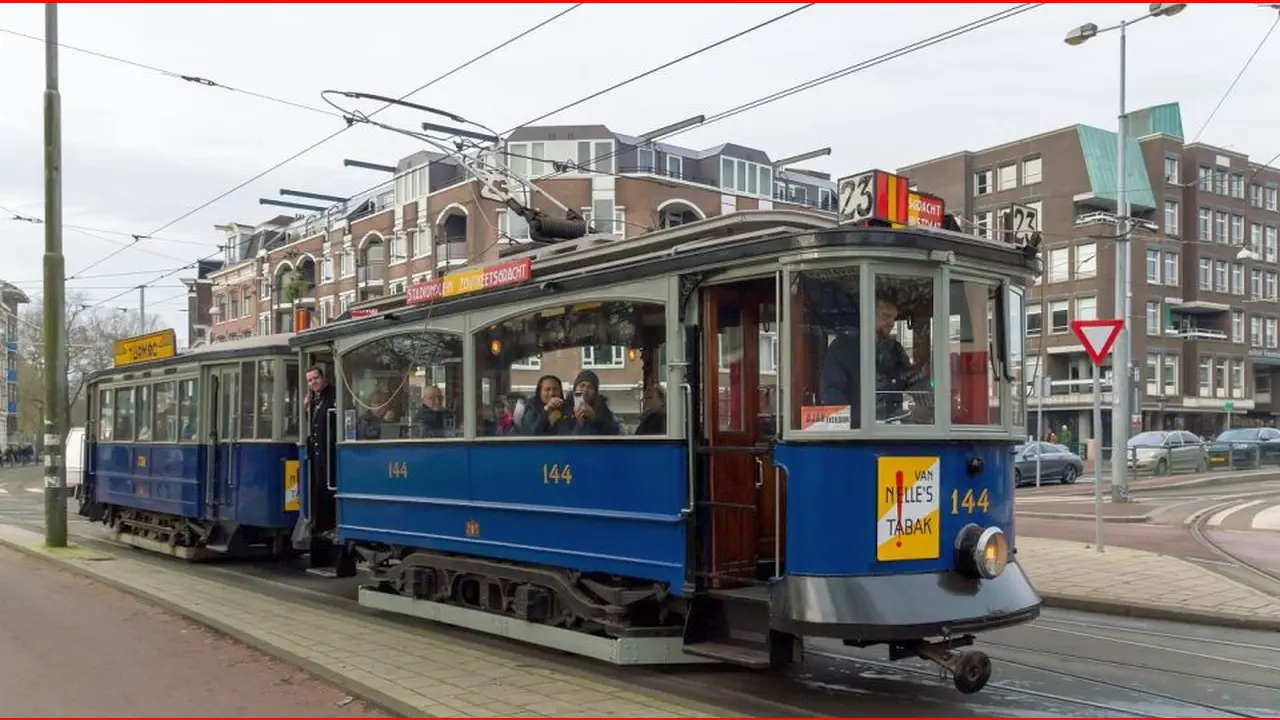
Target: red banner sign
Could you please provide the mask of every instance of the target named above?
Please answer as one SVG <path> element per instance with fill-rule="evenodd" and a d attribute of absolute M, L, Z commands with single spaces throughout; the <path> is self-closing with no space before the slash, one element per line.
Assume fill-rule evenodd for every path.
<path fill-rule="evenodd" d="M 476 292 L 489 289 L 519 284 L 529 281 L 532 275 L 532 258 L 525 258 L 449 274 L 444 277 L 416 284 L 406 289 L 405 305 L 417 304 Z"/>

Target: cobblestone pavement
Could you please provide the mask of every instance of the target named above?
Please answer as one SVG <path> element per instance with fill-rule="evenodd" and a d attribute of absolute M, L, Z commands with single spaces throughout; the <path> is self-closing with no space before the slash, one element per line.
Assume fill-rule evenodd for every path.
<path fill-rule="evenodd" d="M 385 717 L 389 716 L 290 666 L 105 585 L 5 549 L 0 550 L 0 615 L 7 619 L 0 627 L 0 708 L 7 717 Z"/>
<path fill-rule="evenodd" d="M 1086 542 L 1018 536 L 1017 543 L 1019 561 L 1046 602 L 1060 607 L 1216 623 L 1227 621 L 1240 626 L 1280 630 L 1280 599 L 1187 561 L 1168 555 L 1108 545 L 1102 554 Z"/>
<path fill-rule="evenodd" d="M 348 687 L 372 701 L 409 716 L 541 717 L 545 716 L 604 717 L 726 717 L 731 712 L 649 692 L 636 692 L 624 685 L 546 667 L 522 657 L 450 639 L 403 624 L 278 599 L 185 572 L 168 570 L 115 553 L 86 548 L 48 550 L 39 534 L 17 527 L 0 525 L 0 543 L 52 558 L 90 577 L 128 589 L 249 644 L 256 645 L 323 678 Z"/>

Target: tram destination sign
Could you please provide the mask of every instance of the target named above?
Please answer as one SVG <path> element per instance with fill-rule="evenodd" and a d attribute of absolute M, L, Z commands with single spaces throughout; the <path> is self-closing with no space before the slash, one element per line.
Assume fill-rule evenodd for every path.
<path fill-rule="evenodd" d="M 532 258 L 525 258 L 452 273 L 445 276 L 410 286 L 406 291 L 405 305 L 410 305 L 479 292 L 485 290 L 521 284 L 530 280 L 532 276 Z"/>
<path fill-rule="evenodd" d="M 935 560 L 940 557 L 941 542 L 940 523 L 940 495 L 941 491 L 940 457 L 880 457 L 878 460 L 876 514 L 877 561 Z"/>
<path fill-rule="evenodd" d="M 875 170 L 844 178 L 838 182 L 838 223 L 864 225 L 874 221 L 885 223 L 894 228 L 922 226 L 942 229 L 946 203 L 939 197 L 911 189 L 911 182 L 909 178 L 879 170 Z"/>
<path fill-rule="evenodd" d="M 161 331 L 119 340 L 113 344 L 114 366 L 118 367 L 176 356 L 176 335 L 174 329 L 167 329 Z"/>

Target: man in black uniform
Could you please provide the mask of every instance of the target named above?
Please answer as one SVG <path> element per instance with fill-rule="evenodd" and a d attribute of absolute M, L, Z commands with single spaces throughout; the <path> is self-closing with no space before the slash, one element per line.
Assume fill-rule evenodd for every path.
<path fill-rule="evenodd" d="M 306 373 L 308 391 L 303 399 L 308 419 L 307 455 L 309 502 L 312 534 L 333 533 L 336 529 L 336 503 L 335 492 L 327 488 L 330 468 L 336 469 L 334 459 L 335 439 L 331 437 L 329 423 L 329 410 L 334 407 L 335 397 L 334 389 L 329 383 L 323 369 L 314 365 Z"/>
<path fill-rule="evenodd" d="M 890 334 L 898 318 L 899 306 L 892 298 L 878 297 L 875 317 L 876 419 L 882 421 L 899 418 L 901 413 L 903 391 L 913 392 L 926 391 L 919 397 L 926 397 L 930 388 L 926 373 L 912 365 L 910 358 L 900 343 Z M 849 405 L 851 409 L 851 424 L 855 428 L 859 427 L 860 409 L 860 359 L 858 333 L 841 334 L 828 348 L 821 375 L 820 402 L 829 405 Z"/>

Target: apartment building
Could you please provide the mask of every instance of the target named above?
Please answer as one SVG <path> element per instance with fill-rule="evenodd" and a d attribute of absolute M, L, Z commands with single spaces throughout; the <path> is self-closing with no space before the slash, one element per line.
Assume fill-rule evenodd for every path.
<path fill-rule="evenodd" d="M 218 226 L 226 248 L 221 268 L 208 273 L 211 342 L 325 324 L 343 316 L 355 304 L 404 292 L 408 286 L 431 278 L 453 266 L 495 260 L 530 240 L 526 222 L 480 192 L 480 184 L 450 156 L 424 151 L 399 160 L 386 186 L 305 217 L 281 216 L 255 226 L 234 223 Z M 828 174 L 776 165 L 765 151 L 726 143 L 702 151 L 617 133 L 603 125 L 524 127 L 510 134 L 500 160 L 567 206 L 578 209 L 598 231 L 615 233 L 625 238 L 729 212 L 776 207 L 804 207 L 834 212 L 836 184 Z M 596 368 L 615 408 L 639 405 L 639 366 L 619 348 L 599 349 L 600 357 L 544 359 L 548 365 Z M 531 390 L 544 358 L 531 358 L 525 369 Z M 555 210 L 545 198 L 537 195 L 524 201 L 542 210 Z"/>
<path fill-rule="evenodd" d="M 187 339 L 187 347 L 194 347 L 209 342 L 209 333 L 212 328 L 212 320 L 210 312 L 213 306 L 212 297 L 213 282 L 210 276 L 223 267 L 223 259 L 203 259 L 196 262 L 196 278 L 181 278 L 187 289 L 188 304 L 187 311 L 188 320 Z"/>
<path fill-rule="evenodd" d="M 1135 384 L 1135 422 L 1147 429 L 1187 429 L 1207 436 L 1217 433 L 1227 423 L 1273 423 L 1280 406 L 1272 403 L 1271 388 L 1280 372 L 1277 234 L 1279 170 L 1254 162 L 1242 152 L 1184 140 L 1180 106 L 1176 102 L 1131 112 L 1126 149 L 1126 191 L 1132 222 L 1132 355 L 1140 381 Z M 1047 427 L 1069 426 L 1077 437 L 1091 437 L 1091 362 L 1068 326 L 1075 319 L 1119 317 L 1114 301 L 1116 278 L 1114 247 L 1116 211 L 1117 133 L 1086 125 L 1075 125 L 978 151 L 966 151 L 909 166 L 899 171 L 946 200 L 948 209 L 969 219 L 976 234 L 992 233 L 1002 209 L 1015 202 L 1038 209 L 1047 269 L 1038 286 L 1026 288 L 1028 399 L 1034 409 L 1040 384 L 1029 379 L 1046 375 L 1050 391 L 1042 399 Z M 1103 404 L 1111 404 L 1111 366 L 1103 367 Z M 1102 438 L 1110 437 L 1111 413 L 1103 413 Z"/>
<path fill-rule="evenodd" d="M 18 389 L 19 343 L 19 316 L 21 306 L 30 302 L 29 297 L 18 287 L 0 279 L 0 360 L 4 369 L 4 382 L 0 384 L 0 424 L 0 450 L 24 440 L 34 441 L 34 439 L 18 437 L 19 393 Z"/>

